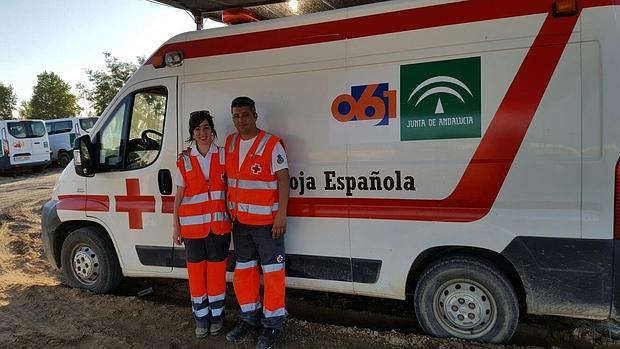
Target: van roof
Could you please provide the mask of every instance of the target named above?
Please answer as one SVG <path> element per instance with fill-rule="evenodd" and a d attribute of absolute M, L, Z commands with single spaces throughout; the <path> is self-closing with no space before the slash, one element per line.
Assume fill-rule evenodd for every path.
<path fill-rule="evenodd" d="M 45 120 L 39 119 L 9 119 L 5 120 L 0 120 L 0 121 L 9 122 L 21 122 L 25 121 L 38 122 L 45 122 Z"/>
<path fill-rule="evenodd" d="M 65 121 L 70 120 L 85 119 L 94 118 L 98 118 L 98 116 L 77 116 L 73 117 L 70 117 L 60 118 L 45 120 L 46 123 L 49 122 Z"/>
<path fill-rule="evenodd" d="M 296 16 L 183 33 L 171 38 L 154 52 L 143 65 L 150 65 L 154 56 L 162 56 L 167 52 L 182 51 L 185 59 L 253 51 L 327 42 L 419 29 L 536 14 L 548 13 L 554 0 L 532 1 L 510 0 L 510 6 L 504 3 L 491 6 L 484 0 L 459 1 L 451 0 L 394 0 L 300 16 Z M 603 4 L 614 0 L 602 0 Z M 584 6 L 599 6 L 593 3 Z"/>
<path fill-rule="evenodd" d="M 224 1 L 220 0 L 215 1 L 209 0 L 156 0 L 154 1 L 177 8 L 190 11 L 195 16 L 201 16 L 212 19 L 217 21 L 221 21 L 223 11 L 228 9 L 243 8 L 249 9 L 263 19 L 270 19 L 314 13 L 378 2 L 386 1 L 388 0 L 304 0 L 295 11 L 289 6 L 287 0 L 228 0 Z"/>

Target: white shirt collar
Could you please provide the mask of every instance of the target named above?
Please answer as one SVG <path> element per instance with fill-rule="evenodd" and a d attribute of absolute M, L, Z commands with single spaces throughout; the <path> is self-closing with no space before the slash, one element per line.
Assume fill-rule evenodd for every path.
<path fill-rule="evenodd" d="M 195 142 L 192 144 L 191 151 L 191 155 L 194 156 L 198 156 L 203 157 L 198 150 L 197 147 L 196 143 Z M 216 145 L 213 143 L 211 143 L 208 153 L 217 153 L 218 150 Z"/>

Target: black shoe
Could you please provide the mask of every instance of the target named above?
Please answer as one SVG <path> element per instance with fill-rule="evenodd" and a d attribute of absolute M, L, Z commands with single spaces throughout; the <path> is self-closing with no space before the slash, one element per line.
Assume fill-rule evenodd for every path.
<path fill-rule="evenodd" d="M 273 348 L 277 341 L 282 337 L 283 333 L 282 329 L 268 328 L 264 328 L 262 333 L 258 339 L 256 349 L 269 349 Z"/>
<path fill-rule="evenodd" d="M 236 342 L 241 340 L 248 336 L 251 333 L 258 330 L 260 328 L 251 325 L 245 322 L 246 321 L 241 321 L 239 325 L 227 333 L 226 337 L 227 341 L 232 342 Z"/>

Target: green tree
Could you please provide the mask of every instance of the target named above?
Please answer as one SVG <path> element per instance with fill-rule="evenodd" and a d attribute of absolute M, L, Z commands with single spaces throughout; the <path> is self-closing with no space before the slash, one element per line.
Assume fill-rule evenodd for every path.
<path fill-rule="evenodd" d="M 51 119 L 77 115 L 82 109 L 77 103 L 77 97 L 69 91 L 71 86 L 54 73 L 45 72 L 37 76 L 38 80 L 33 90 L 33 95 L 29 103 L 30 111 L 30 117 L 38 119 Z"/>
<path fill-rule="evenodd" d="M 9 85 L 7 87 L 0 82 L 0 119 L 10 119 L 12 115 L 12 111 L 14 110 L 17 101 L 16 96 L 13 91 L 13 87 Z"/>
<path fill-rule="evenodd" d="M 137 57 L 137 63 L 123 62 L 118 59 L 107 52 L 104 52 L 106 66 L 105 70 L 96 70 L 86 69 L 86 73 L 90 82 L 93 87 L 88 89 L 83 83 L 76 86 L 81 92 L 80 96 L 88 101 L 97 115 L 101 115 L 106 107 L 112 100 L 116 94 L 124 84 L 145 60 L 144 57 Z"/>
<path fill-rule="evenodd" d="M 19 111 L 18 110 L 21 119 L 29 119 L 33 118 L 32 115 L 32 109 L 30 103 L 30 101 L 24 101 L 26 100 L 22 101 L 20 106 Z"/>

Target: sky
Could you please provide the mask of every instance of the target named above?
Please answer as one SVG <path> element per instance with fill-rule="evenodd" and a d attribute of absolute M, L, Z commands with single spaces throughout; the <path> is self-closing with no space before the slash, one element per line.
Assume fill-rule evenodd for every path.
<path fill-rule="evenodd" d="M 3 28 L 0 38 L 0 83 L 12 86 L 18 99 L 17 110 L 23 100 L 29 100 L 32 95 L 32 90 L 37 81 L 37 75 L 45 71 L 55 73 L 72 86 L 72 93 L 78 95 L 75 85 L 79 82 L 89 84 L 85 69 L 105 69 L 103 52 L 107 52 L 125 62 L 136 62 L 136 56 L 149 56 L 168 39 L 177 34 L 196 29 L 193 18 L 185 11 L 145 0 L 0 0 L 0 22 Z M 86 109 L 81 115 L 90 115 L 94 112 L 88 106 L 88 101 L 80 100 L 79 105 Z M 215 22 L 207 21 L 205 28 L 219 25 Z M 18 115 L 15 110 L 14 117 Z"/>

